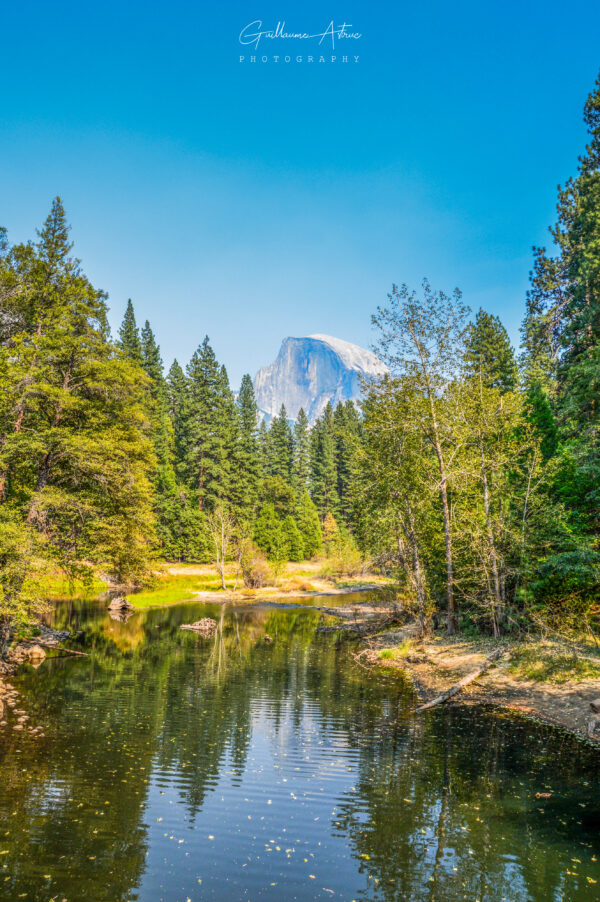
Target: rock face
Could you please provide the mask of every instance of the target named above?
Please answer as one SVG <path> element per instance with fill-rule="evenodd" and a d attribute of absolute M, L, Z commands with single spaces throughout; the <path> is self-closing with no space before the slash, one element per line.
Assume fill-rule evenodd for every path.
<path fill-rule="evenodd" d="M 330 401 L 334 407 L 339 401 L 358 400 L 362 392 L 361 378 L 377 377 L 387 372 L 386 366 L 371 352 L 351 343 L 329 336 L 319 334 L 301 338 L 288 337 L 283 341 L 276 360 L 270 365 L 261 368 L 255 377 L 254 386 L 258 407 L 271 417 L 277 414 L 284 403 L 289 419 L 295 419 L 301 406 L 312 424 Z"/>

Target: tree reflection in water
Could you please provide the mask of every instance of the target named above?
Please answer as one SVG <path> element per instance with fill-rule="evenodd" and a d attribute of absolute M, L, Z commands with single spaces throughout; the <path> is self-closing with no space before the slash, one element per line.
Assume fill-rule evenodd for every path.
<path fill-rule="evenodd" d="M 300 607 L 256 609 L 192 604 L 135 613 L 127 622 L 116 621 L 96 606 L 73 602 L 56 609 L 55 626 L 82 629 L 89 659 L 47 661 L 38 673 L 27 672 L 16 680 L 32 722 L 44 724 L 47 739 L 34 741 L 5 730 L 0 743 L 0 899 L 145 900 L 268 898 L 395 900 L 586 900 L 596 897 L 598 873 L 598 768 L 592 752 L 562 733 L 477 708 L 448 708 L 414 719 L 410 689 L 400 679 L 369 674 L 354 665 L 348 644 L 335 634 L 317 634 L 318 612 Z M 203 616 L 215 617 L 219 627 L 209 640 L 179 629 L 180 625 Z"/>

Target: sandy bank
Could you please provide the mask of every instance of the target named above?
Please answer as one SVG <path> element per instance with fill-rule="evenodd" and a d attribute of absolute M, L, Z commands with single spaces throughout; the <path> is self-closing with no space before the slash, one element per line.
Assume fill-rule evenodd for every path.
<path fill-rule="evenodd" d="M 588 736 L 588 724 L 593 715 L 589 704 L 600 697 L 600 679 L 569 680 L 564 682 L 543 682 L 516 677 L 510 670 L 516 648 L 507 647 L 507 654 L 489 670 L 455 697 L 450 703 L 491 703 L 554 725 L 558 725 L 583 736 Z M 360 654 L 360 660 L 379 667 L 400 668 L 410 675 L 421 701 L 429 701 L 448 689 L 466 675 L 480 666 L 498 645 L 490 642 L 434 638 L 421 642 L 415 641 L 405 657 L 381 659 L 380 654 L 381 649 L 397 647 L 404 637 L 402 630 L 385 633 L 369 641 L 368 646 Z M 592 741 L 600 744 L 600 737 L 596 731 Z"/>

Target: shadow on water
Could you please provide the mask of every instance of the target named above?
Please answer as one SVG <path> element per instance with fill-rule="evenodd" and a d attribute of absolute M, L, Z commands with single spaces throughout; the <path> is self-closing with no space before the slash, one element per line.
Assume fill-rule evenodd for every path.
<path fill-rule="evenodd" d="M 446 708 L 416 719 L 410 688 L 398 677 L 369 674 L 354 664 L 348 645 L 338 634 L 316 634 L 320 613 L 305 606 L 238 608 L 193 603 L 137 612 L 126 622 L 114 620 L 96 603 L 72 602 L 56 606 L 55 626 L 80 631 L 89 658 L 48 660 L 37 673 L 25 672 L 15 681 L 32 722 L 44 724 L 46 738 L 35 740 L 4 730 L 0 735 L 0 899 L 168 902 L 247 899 L 440 900 L 595 900 L 600 889 L 599 770 L 594 751 L 564 733 L 481 708 Z M 210 640 L 179 629 L 181 623 L 214 616 L 219 628 Z"/>

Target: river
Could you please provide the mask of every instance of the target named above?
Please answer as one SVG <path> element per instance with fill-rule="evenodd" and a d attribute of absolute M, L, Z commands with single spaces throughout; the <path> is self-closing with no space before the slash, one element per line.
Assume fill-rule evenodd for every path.
<path fill-rule="evenodd" d="M 412 902 L 594 900 L 600 898 L 600 776 L 596 752 L 568 734 L 487 708 L 452 706 L 415 717 L 412 690 L 398 675 L 367 672 L 352 660 L 353 644 L 336 633 L 318 633 L 319 612 L 301 605 L 238 608 L 191 603 L 137 612 L 125 623 L 114 620 L 96 603 L 74 602 L 56 605 L 55 626 L 82 631 L 81 646 L 90 657 L 53 659 L 12 679 L 21 705 L 46 734 L 37 740 L 5 729 L 0 732 L 0 900 L 184 902 L 254 900 L 371 900 Z M 210 640 L 179 629 L 179 625 L 206 616 L 217 618 L 220 627 Z"/>

